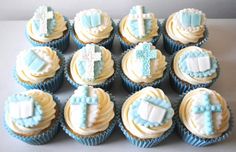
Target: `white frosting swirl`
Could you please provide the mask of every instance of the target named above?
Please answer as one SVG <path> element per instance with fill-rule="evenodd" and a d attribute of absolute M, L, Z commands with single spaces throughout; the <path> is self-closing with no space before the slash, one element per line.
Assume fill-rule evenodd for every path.
<path fill-rule="evenodd" d="M 131 119 L 129 115 L 129 111 L 131 104 L 135 102 L 138 99 L 144 96 L 158 97 L 159 98 L 165 101 L 170 102 L 168 98 L 161 89 L 151 87 L 147 87 L 135 93 L 128 98 L 123 104 L 121 113 L 122 121 L 125 127 L 130 133 L 139 138 L 144 139 L 151 138 L 155 138 L 159 137 L 169 129 L 172 125 L 172 119 L 171 119 L 166 123 L 160 126 L 156 127 L 147 127 L 137 124 Z"/>
<path fill-rule="evenodd" d="M 5 114 L 5 120 L 8 127 L 14 132 L 21 135 L 25 136 L 29 136 L 36 135 L 40 133 L 44 130 L 48 128 L 56 117 L 56 103 L 53 99 L 52 95 L 51 95 L 40 90 L 31 90 L 21 93 L 22 94 L 28 95 L 34 98 L 41 107 L 41 108 L 43 112 L 43 117 L 39 124 L 37 126 L 31 127 L 24 127 L 17 124 L 14 121 L 10 116 L 9 112 Z"/>

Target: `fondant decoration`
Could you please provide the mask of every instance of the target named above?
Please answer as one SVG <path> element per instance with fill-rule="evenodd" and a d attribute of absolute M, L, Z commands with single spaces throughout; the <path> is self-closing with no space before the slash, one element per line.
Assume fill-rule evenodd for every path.
<path fill-rule="evenodd" d="M 101 50 L 100 47 L 93 44 L 88 44 L 81 50 L 80 51 L 80 55 L 78 60 L 79 72 L 82 77 L 87 80 L 94 80 L 101 72 L 103 67 L 102 56 Z"/>
<path fill-rule="evenodd" d="M 31 71 L 35 72 L 39 72 L 43 70 L 43 69 L 47 64 L 44 60 L 39 57 L 34 51 L 35 50 L 30 50 L 28 51 L 27 52 L 27 53 L 25 57 L 25 64 Z"/>
<path fill-rule="evenodd" d="M 203 15 L 192 12 L 182 12 L 181 15 L 181 22 L 183 26 L 188 27 L 196 27 L 201 25 L 202 16 Z"/>
<path fill-rule="evenodd" d="M 13 120 L 15 123 L 21 126 L 26 127 L 32 127 L 38 125 L 42 119 L 43 111 L 42 113 L 41 106 L 30 96 L 29 96 L 21 94 L 17 94 L 8 98 L 7 102 L 7 106 L 6 110 L 9 115 Z"/>
<path fill-rule="evenodd" d="M 80 19 L 82 23 L 82 25 L 86 28 L 92 28 L 100 26 L 102 23 L 102 18 L 101 13 L 97 12 L 92 12 L 91 14 L 81 15 L 81 19 Z"/>
<path fill-rule="evenodd" d="M 96 120 L 97 115 L 98 111 L 98 98 L 96 94 L 92 95 L 90 94 L 92 94 L 89 87 L 87 86 L 80 86 L 77 90 L 78 94 L 74 94 L 70 99 L 71 107 L 70 105 L 71 111 L 71 119 L 76 126 L 80 128 L 82 128 L 91 127 Z"/>
<path fill-rule="evenodd" d="M 218 112 L 222 112 L 222 108 L 220 104 L 214 104 L 216 105 L 211 104 L 211 98 L 210 94 L 206 93 L 202 95 L 201 99 L 198 100 L 201 100 L 203 104 L 198 106 L 193 107 L 193 113 L 198 114 L 204 114 L 205 131 L 206 135 L 210 135 L 214 134 L 215 130 L 214 129 L 214 125 L 213 114 L 211 113 Z"/>
<path fill-rule="evenodd" d="M 138 28 L 137 30 L 138 33 L 135 32 L 134 33 L 136 36 L 141 38 L 145 36 L 147 32 L 148 34 L 150 30 L 150 24 L 151 23 L 153 22 L 150 22 L 144 22 L 148 20 L 152 21 L 152 20 L 154 17 L 155 16 L 151 13 L 145 13 L 144 11 L 144 7 L 139 5 L 138 6 L 134 6 L 131 10 L 131 12 L 128 17 L 128 18 L 131 22 L 131 24 L 130 25 L 133 30 L 134 31 L 136 31 L 135 29 L 136 27 L 135 23 L 136 25 L 137 23 Z M 132 21 L 137 21 L 133 23 L 132 22 Z M 147 28 L 147 25 L 146 24 L 149 24 Z"/>
<path fill-rule="evenodd" d="M 143 126 L 148 127 L 155 127 L 160 126 L 166 123 L 171 119 L 172 119 L 174 112 L 169 102 L 164 100 L 157 97 L 145 96 L 146 97 L 141 97 L 131 104 L 130 109 L 128 114 L 131 119 L 136 123 Z"/>
<path fill-rule="evenodd" d="M 196 72 L 203 72 L 210 69 L 211 68 L 210 57 L 208 56 L 202 56 L 204 57 L 199 57 L 187 58 L 186 60 L 187 66 L 189 70 L 189 71 Z"/>
<path fill-rule="evenodd" d="M 142 64 L 141 68 L 142 72 L 142 76 L 149 76 L 151 75 L 151 71 L 150 66 L 151 66 L 150 62 L 152 59 L 156 59 L 157 57 L 157 51 L 156 49 L 152 49 L 152 44 L 150 43 L 146 43 L 147 42 L 143 43 L 139 43 L 139 44 L 136 48 L 136 58 L 139 60 L 141 60 Z"/>

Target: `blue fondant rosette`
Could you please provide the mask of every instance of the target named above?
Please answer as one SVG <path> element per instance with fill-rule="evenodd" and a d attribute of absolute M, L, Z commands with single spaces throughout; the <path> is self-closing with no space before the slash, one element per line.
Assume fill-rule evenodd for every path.
<path fill-rule="evenodd" d="M 176 114 L 175 119 L 177 126 L 177 131 L 180 137 L 187 143 L 193 146 L 198 147 L 202 147 L 222 142 L 226 140 L 230 135 L 232 130 L 233 124 L 233 119 L 232 114 L 228 105 L 224 98 L 218 93 L 216 91 L 204 88 L 198 88 L 187 93 L 183 96 L 182 100 L 178 106 L 178 110 Z"/>
<path fill-rule="evenodd" d="M 67 134 L 72 138 L 82 144 L 90 146 L 98 145 L 103 143 L 110 136 L 114 129 L 116 122 L 115 110 L 116 110 L 115 102 L 114 97 L 100 88 L 94 88 L 90 86 L 79 86 L 72 96 L 68 100 L 64 107 L 64 117 L 61 122 L 61 125 L 66 134 Z"/>
<path fill-rule="evenodd" d="M 144 43 L 139 43 L 136 47 L 126 51 L 121 56 L 119 64 L 119 73 L 121 77 L 122 83 L 125 89 L 126 89 L 130 92 L 134 92 L 140 90 L 145 87 L 147 86 L 158 87 L 166 78 L 168 74 L 166 57 L 162 54 L 160 50 L 156 49 L 150 42 L 142 42 Z"/>
<path fill-rule="evenodd" d="M 123 104 L 120 115 L 118 120 L 119 126 L 122 132 L 128 140 L 130 142 L 136 146 L 143 148 L 149 148 L 157 145 L 162 142 L 172 134 L 174 130 L 175 123 L 172 119 L 174 112 L 171 103 L 168 98 L 161 89 L 151 87 L 147 87 L 129 96 Z"/>
<path fill-rule="evenodd" d="M 72 87 L 76 88 L 81 85 L 88 85 L 105 89 L 105 90 L 109 90 L 111 87 L 117 74 L 116 59 L 113 58 L 111 52 L 103 46 L 99 46 L 94 44 L 87 44 L 87 45 L 75 52 L 73 56 L 67 60 L 66 66 L 64 71 L 66 80 L 72 85 Z"/>
<path fill-rule="evenodd" d="M 111 50 L 112 47 L 115 34 L 115 29 L 116 25 L 106 12 L 101 11 L 103 10 L 95 9 L 87 9 L 89 10 L 84 10 L 77 13 L 71 28 L 70 32 L 74 41 L 78 47 L 78 48 L 82 48 L 83 47 L 87 44 L 93 43 L 104 47 L 110 50 Z"/>
<path fill-rule="evenodd" d="M 16 61 L 16 65 L 13 71 L 13 75 L 18 84 L 22 86 L 27 89 L 35 89 L 46 90 L 52 92 L 56 92 L 61 86 L 63 81 L 64 75 L 64 70 L 65 60 L 62 54 L 57 49 L 48 47 L 34 47 L 29 49 L 21 51 L 18 55 Z"/>
<path fill-rule="evenodd" d="M 162 24 L 162 28 L 163 40 L 165 51 L 169 54 L 173 54 L 179 50 L 192 45 L 200 47 L 205 43 L 207 42 L 209 33 L 206 24 L 206 18 L 205 14 L 201 11 L 196 9 L 191 8 L 187 8 L 174 13 L 165 20 Z"/>
<path fill-rule="evenodd" d="M 154 14 L 149 12 L 144 6 L 143 6 L 138 5 L 131 8 L 129 15 L 125 16 L 118 24 L 116 29 L 116 33 L 121 45 L 122 50 L 124 51 L 128 49 L 134 48 L 139 42 L 150 42 L 155 46 L 157 43 L 161 35 L 160 24 L 160 23 L 157 19 Z"/>
<path fill-rule="evenodd" d="M 9 134 L 13 137 L 29 144 L 38 145 L 46 144 L 54 138 L 58 132 L 60 125 L 60 120 L 62 117 L 61 112 L 60 103 L 59 99 L 55 96 L 43 91 L 35 89 L 13 95 L 8 98 L 5 104 L 4 119 L 4 126 Z"/>
<path fill-rule="evenodd" d="M 211 51 L 201 48 L 195 46 L 191 46 L 180 50 L 172 57 L 172 60 L 170 66 L 170 81 L 172 88 L 181 94 L 200 87 L 208 88 L 209 87 L 216 81 L 219 76 L 220 68 L 219 69 L 219 64 L 217 60 L 213 55 Z"/>
<path fill-rule="evenodd" d="M 70 36 L 70 30 L 71 26 L 70 25 L 69 20 L 60 13 L 55 11 L 50 7 L 46 6 L 41 6 L 36 9 L 36 10 L 33 17 L 29 20 L 26 27 L 26 32 L 25 32 L 27 40 L 34 46 L 45 46 L 52 47 L 56 48 L 61 51 L 64 52 L 66 51 L 69 45 Z"/>

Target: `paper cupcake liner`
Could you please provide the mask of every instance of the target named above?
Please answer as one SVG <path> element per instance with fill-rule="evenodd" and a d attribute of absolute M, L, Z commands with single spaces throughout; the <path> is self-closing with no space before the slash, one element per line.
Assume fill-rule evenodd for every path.
<path fill-rule="evenodd" d="M 64 74 L 63 75 L 65 63 L 65 59 L 60 51 L 54 48 L 51 49 L 54 50 L 58 53 L 57 54 L 60 59 L 61 65 L 60 63 L 60 68 L 56 73 L 54 77 L 46 79 L 45 81 L 35 84 L 30 84 L 21 80 L 17 74 L 16 68 L 14 68 L 13 72 L 13 76 L 17 83 L 24 87 L 24 88 L 29 89 L 38 89 L 48 91 L 55 93 L 61 86 L 63 82 Z"/>
<path fill-rule="evenodd" d="M 163 24 L 162 22 L 162 26 L 161 30 L 162 28 L 163 40 L 164 48 L 167 53 L 171 55 L 172 54 L 186 47 L 191 46 L 196 46 L 200 47 L 205 43 L 207 42 L 209 35 L 209 33 L 207 27 L 205 27 L 204 37 L 202 38 L 196 43 L 183 44 L 174 40 L 170 38 L 166 31 L 165 27 L 166 23 L 166 20 L 164 20 Z"/>
<path fill-rule="evenodd" d="M 184 142 L 186 142 L 186 143 L 196 147 L 202 147 L 214 144 L 225 141 L 230 135 L 233 127 L 233 116 L 232 112 L 229 107 L 228 107 L 230 111 L 230 115 L 229 126 L 228 130 L 221 135 L 220 137 L 208 139 L 206 138 L 201 138 L 193 134 L 186 128 L 182 122 L 179 117 L 179 113 L 177 109 L 175 117 L 176 125 L 176 130 L 177 132 Z M 181 102 L 179 102 L 178 107 L 179 107 Z"/>
<path fill-rule="evenodd" d="M 127 77 L 124 73 L 122 69 L 122 64 L 121 66 L 122 62 L 123 56 L 129 51 L 131 50 L 126 50 L 128 51 L 123 52 L 119 60 L 119 68 L 118 66 L 119 72 L 117 73 L 119 73 L 121 78 L 123 87 L 129 92 L 132 93 L 140 90 L 148 86 L 154 87 L 155 88 L 159 87 L 162 82 L 167 78 L 169 72 L 168 71 L 168 63 L 166 60 L 167 64 L 167 65 L 162 77 L 150 83 L 141 84 L 137 83 L 134 82 Z"/>
<path fill-rule="evenodd" d="M 111 88 L 118 73 L 118 67 L 117 60 L 116 58 L 112 56 L 112 58 L 114 62 L 114 74 L 110 77 L 104 82 L 99 84 L 93 85 L 89 85 L 91 86 L 104 89 L 104 90 L 109 91 L 110 87 Z M 77 88 L 82 85 L 77 83 L 72 79 L 70 72 L 70 63 L 72 59 L 73 55 L 67 60 L 64 71 L 64 74 L 66 79 L 72 87 L 76 89 Z"/>
<path fill-rule="evenodd" d="M 113 42 L 115 35 L 115 31 L 116 25 L 114 21 L 112 21 L 113 30 L 108 38 L 105 39 L 98 43 L 94 43 L 101 46 L 103 46 L 108 49 L 111 50 L 112 48 Z M 79 49 L 85 46 L 86 44 L 82 42 L 82 41 L 78 39 L 74 30 L 74 23 L 72 23 L 72 27 L 70 31 L 72 38 L 78 47 Z"/>
<path fill-rule="evenodd" d="M 64 115 L 62 119 L 61 120 L 61 126 L 65 133 L 67 134 L 76 141 L 82 144 L 89 146 L 93 146 L 98 145 L 104 143 L 107 139 L 112 133 L 116 125 L 117 120 L 117 116 L 115 115 L 113 119 L 110 123 L 108 128 L 105 130 L 96 134 L 97 135 L 85 136 L 79 136 L 75 134 L 70 130 L 66 124 L 64 117 Z M 114 96 L 112 96 L 109 92 L 111 100 L 112 101 L 114 102 L 115 110 L 116 112 L 116 104 L 117 104 L 115 100 Z M 64 112 L 64 107 L 63 110 Z"/>
<path fill-rule="evenodd" d="M 37 135 L 31 136 L 23 136 L 16 133 L 8 127 L 4 118 L 4 126 L 8 133 L 13 137 L 26 143 L 34 145 L 40 145 L 45 144 L 52 140 L 57 134 L 60 128 L 60 122 L 62 118 L 61 108 L 60 104 L 60 100 L 54 95 L 53 94 L 53 98 L 56 103 L 57 103 L 58 109 L 59 110 L 58 115 L 55 119 L 56 119 L 51 126 L 51 127 Z"/>
<path fill-rule="evenodd" d="M 27 33 L 27 31 L 25 31 L 26 38 L 27 38 L 30 43 L 34 46 L 46 46 L 56 48 L 62 52 L 63 54 L 66 51 L 69 46 L 70 38 L 70 30 L 71 28 L 69 20 L 65 17 L 64 17 L 67 22 L 67 29 L 66 34 L 62 35 L 64 36 L 58 39 L 54 40 L 53 40 L 49 42 L 44 42 L 46 43 L 42 42 L 36 41 L 30 37 Z"/>
<path fill-rule="evenodd" d="M 133 48 L 138 44 L 130 44 L 124 41 L 119 31 L 119 26 L 120 22 L 119 22 L 116 27 L 116 34 L 118 39 L 119 39 L 122 50 L 125 51 L 129 49 Z M 157 43 L 160 38 L 162 33 L 161 32 L 161 25 L 160 21 L 158 21 L 158 25 L 159 27 L 158 31 L 158 35 L 154 37 L 153 38 L 151 41 L 151 42 L 155 47 Z"/>

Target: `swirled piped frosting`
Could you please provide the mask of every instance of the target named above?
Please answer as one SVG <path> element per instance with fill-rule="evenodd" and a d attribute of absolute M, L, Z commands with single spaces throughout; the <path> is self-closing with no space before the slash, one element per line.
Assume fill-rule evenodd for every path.
<path fill-rule="evenodd" d="M 200 88 L 193 90 L 186 94 L 181 103 L 179 110 L 179 116 L 184 125 L 190 132 L 199 137 L 204 138 L 216 138 L 220 136 L 228 129 L 229 125 L 230 113 L 225 100 L 221 95 L 216 92 L 216 91 L 204 88 Z"/>
<path fill-rule="evenodd" d="M 58 12 L 55 12 L 51 7 L 45 6 L 41 6 L 36 9 L 36 10 L 33 17 L 28 21 L 26 31 L 27 33 L 30 37 L 31 38 L 39 42 L 45 43 L 61 38 L 64 34 L 64 33 L 67 29 L 67 22 L 62 14 Z"/>
<path fill-rule="evenodd" d="M 78 39 L 84 43 L 98 43 L 107 38 L 108 38 L 113 30 L 112 21 L 111 19 L 106 12 L 101 11 L 103 10 L 95 9 L 87 9 L 89 10 L 84 10 L 76 14 L 76 16 L 74 20 L 74 30 Z"/>
<path fill-rule="evenodd" d="M 130 43 L 137 44 L 135 43 L 144 42 L 150 42 L 153 38 L 154 37 L 158 35 L 158 32 L 159 28 L 157 23 L 157 19 L 154 14 L 149 12 L 144 6 L 143 6 L 138 5 L 131 8 L 129 15 L 125 16 L 120 22 L 119 27 L 119 31 L 122 36 Z"/>
<path fill-rule="evenodd" d="M 110 51 L 105 48 L 104 47 L 93 44 L 88 44 L 79 50 L 74 54 L 70 63 L 70 74 L 73 80 L 77 83 L 81 85 L 93 85 L 100 84 L 104 82 L 114 74 L 114 62 L 111 55 Z"/>
<path fill-rule="evenodd" d="M 42 82 L 47 79 L 55 76 L 56 73 L 60 67 L 60 60 L 56 52 L 49 47 L 34 47 L 29 49 L 21 51 L 18 55 L 16 61 L 16 71 L 17 75 L 20 80 L 20 81 L 31 84 L 36 84 Z"/>
<path fill-rule="evenodd" d="M 174 114 L 174 110 L 172 109 L 171 104 L 168 98 L 161 89 L 151 87 L 147 87 L 130 96 L 123 104 L 121 113 L 122 121 L 126 129 L 133 135 L 139 138 L 144 139 L 151 138 L 155 138 L 159 137 L 169 129 L 172 125 L 172 118 Z"/>
<path fill-rule="evenodd" d="M 92 135 L 105 130 L 109 127 L 110 122 L 111 122 L 115 115 L 114 110 L 114 103 L 112 102 L 110 97 L 108 93 L 107 93 L 103 90 L 99 88 L 94 88 L 90 86 L 79 86 L 74 92 L 74 93 L 69 99 L 65 106 L 64 111 L 64 115 L 65 121 L 68 127 L 74 132 L 79 135 L 88 136 L 88 135 Z"/>
<path fill-rule="evenodd" d="M 54 100 L 52 95 L 48 93 L 44 92 L 40 90 L 30 90 L 25 92 L 24 92 L 13 95 L 8 98 L 5 104 L 5 121 L 7 126 L 14 132 L 21 135 L 28 136 L 36 135 L 40 133 L 44 130 L 48 128 L 56 117 L 56 103 Z"/>
<path fill-rule="evenodd" d="M 144 43 L 140 43 L 134 48 L 133 48 L 129 51 L 123 56 L 121 65 L 124 73 L 129 79 L 136 83 L 149 83 L 154 81 L 162 77 L 166 68 L 167 64 L 165 56 L 162 54 L 160 50 L 156 49 L 152 44 L 147 42 L 142 42 Z M 137 65 L 141 67 L 137 68 Z"/>
<path fill-rule="evenodd" d="M 205 14 L 201 11 L 197 9 L 191 8 L 187 8 L 174 13 L 168 17 L 165 27 L 166 31 L 170 38 L 183 44 L 195 43 L 199 41 L 204 35 L 205 30 L 206 18 Z"/>
<path fill-rule="evenodd" d="M 183 49 L 176 53 L 172 65 L 173 63 L 173 68 L 174 72 L 178 78 L 193 85 L 207 83 L 211 83 L 213 79 L 217 77 L 217 72 L 219 67 L 217 59 L 213 56 L 211 51 L 198 47 L 194 46 L 190 46 Z"/>

